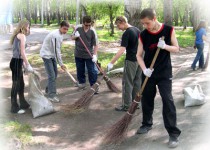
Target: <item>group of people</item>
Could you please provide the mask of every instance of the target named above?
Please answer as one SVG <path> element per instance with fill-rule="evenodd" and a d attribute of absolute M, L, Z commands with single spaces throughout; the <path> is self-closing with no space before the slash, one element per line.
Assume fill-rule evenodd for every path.
<path fill-rule="evenodd" d="M 149 78 L 142 95 L 141 103 L 143 119 L 142 120 L 142 124 L 136 134 L 144 134 L 152 129 L 153 122 L 154 100 L 157 92 L 156 85 L 158 88 L 162 99 L 163 107 L 163 111 L 162 113 L 165 127 L 169 135 L 169 147 L 173 148 L 178 146 L 178 138 L 181 132 L 177 125 L 176 109 L 172 94 L 172 67 L 170 53 L 175 53 L 179 51 L 179 46 L 175 35 L 175 31 L 173 27 L 159 22 L 153 9 L 147 8 L 140 13 L 140 23 L 142 23 L 145 29 L 141 31 L 137 28 L 129 24 L 127 20 L 124 16 L 117 17 L 115 23 L 117 28 L 124 31 L 119 50 L 107 66 L 107 70 L 111 70 L 116 62 L 125 51 L 126 53 L 122 83 L 122 104 L 114 109 L 117 111 L 127 111 L 146 77 Z M 91 17 L 85 16 L 83 19 L 83 24 L 74 28 L 74 33 L 71 39 L 75 40 L 75 49 L 74 53 L 77 72 L 78 83 L 79 88 L 84 88 L 86 84 L 85 68 L 87 68 L 89 83 L 91 87 L 97 80 L 97 69 L 95 64 L 97 61 L 98 41 L 96 32 L 92 26 L 92 22 Z M 24 113 L 25 109 L 29 108 L 30 106 L 24 98 L 24 84 L 22 66 L 29 72 L 33 72 L 33 69 L 29 63 L 25 53 L 25 46 L 26 36 L 30 34 L 29 22 L 24 20 L 19 22 L 19 24 L 11 38 L 11 43 L 13 46 L 13 56 L 10 63 L 10 67 L 12 71 L 12 81 L 13 81 L 11 93 L 11 113 Z M 66 66 L 63 64 L 61 54 L 61 46 L 63 39 L 63 34 L 66 34 L 70 26 L 67 21 L 62 21 L 59 29 L 51 32 L 45 38 L 40 51 L 40 55 L 43 60 L 48 79 L 47 85 L 45 91 L 49 99 L 54 102 L 60 102 L 56 90 L 57 62 L 60 65 L 61 69 L 66 70 Z M 204 34 L 205 35 L 202 24 L 196 33 L 196 40 L 195 44 L 199 51 L 202 51 L 203 47 L 201 40 Z M 203 54 L 197 53 L 196 60 L 192 63 L 192 68 L 195 69 L 195 64 L 199 59 L 200 67 L 203 67 Z M 149 68 L 154 57 L 157 47 L 161 49 L 153 68 Z M 20 107 L 17 102 L 17 93 L 19 96 Z M 164 36 L 164 40 L 160 38 Z"/>

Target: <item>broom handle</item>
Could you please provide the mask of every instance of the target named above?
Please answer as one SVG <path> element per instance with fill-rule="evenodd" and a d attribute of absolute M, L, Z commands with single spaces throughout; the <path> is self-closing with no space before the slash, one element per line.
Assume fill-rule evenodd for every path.
<path fill-rule="evenodd" d="M 149 78 L 149 77 L 146 76 L 146 77 L 140 90 L 137 94 L 138 96 L 142 95 L 144 89 Z M 150 66 L 150 69 L 153 69 L 154 65 L 160 51 L 160 48 L 158 48 L 156 52 L 154 57 Z M 162 36 L 161 39 L 164 40 L 164 36 Z"/>
<path fill-rule="evenodd" d="M 79 38 L 85 48 L 86 52 L 87 51 L 91 58 L 93 58 L 92 54 L 91 54 L 86 45 L 80 36 Z M 99 70 L 103 75 L 104 77 L 105 75 L 105 74 L 101 68 L 100 68 L 96 62 L 94 62 Z"/>
<path fill-rule="evenodd" d="M 71 72 L 66 71 L 68 70 L 66 68 L 65 71 L 76 85 L 78 83 L 75 79 L 70 73 Z"/>

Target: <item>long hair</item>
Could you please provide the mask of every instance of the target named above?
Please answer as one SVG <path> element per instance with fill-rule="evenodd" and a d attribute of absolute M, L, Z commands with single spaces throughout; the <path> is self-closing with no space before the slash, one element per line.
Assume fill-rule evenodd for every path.
<path fill-rule="evenodd" d="M 29 24 L 30 23 L 26 20 L 21 20 L 18 24 L 17 28 L 14 30 L 13 35 L 12 35 L 10 40 L 10 44 L 13 44 L 15 37 L 17 34 L 21 33 L 27 36 L 28 35 L 31 33 L 27 31 L 27 27 Z"/>
<path fill-rule="evenodd" d="M 206 28 L 206 23 L 203 19 L 202 22 L 201 20 L 197 28 L 196 29 L 197 32 L 200 28 Z"/>

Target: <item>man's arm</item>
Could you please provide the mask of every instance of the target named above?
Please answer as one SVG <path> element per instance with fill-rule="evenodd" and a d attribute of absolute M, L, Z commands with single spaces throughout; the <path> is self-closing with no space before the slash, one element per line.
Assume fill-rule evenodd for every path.
<path fill-rule="evenodd" d="M 136 57 L 139 65 L 140 65 L 141 69 L 144 70 L 146 69 L 146 66 L 143 59 L 143 45 L 139 37 L 139 41 L 137 53 Z"/>
<path fill-rule="evenodd" d="M 123 48 L 122 45 L 116 54 L 112 59 L 110 63 L 114 64 L 125 51 L 126 50 L 124 46 Z"/>
<path fill-rule="evenodd" d="M 180 50 L 177 39 L 175 35 L 175 30 L 173 29 L 171 37 L 171 44 L 173 45 L 165 45 L 165 50 L 169 51 L 170 52 L 175 52 L 173 53 L 178 52 L 179 52 L 179 48 Z"/>

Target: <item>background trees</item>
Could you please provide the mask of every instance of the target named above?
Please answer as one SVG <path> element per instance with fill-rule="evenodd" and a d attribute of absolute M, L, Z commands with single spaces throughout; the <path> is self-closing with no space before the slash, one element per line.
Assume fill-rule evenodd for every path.
<path fill-rule="evenodd" d="M 98 26 L 109 28 L 110 35 L 114 35 L 114 21 L 116 16 L 121 15 L 125 15 L 128 19 L 129 23 L 141 29 L 143 28 L 139 22 L 139 14 L 142 9 L 149 7 L 156 9 L 157 14 L 160 21 L 171 25 L 178 26 L 182 26 L 185 30 L 187 26 L 191 26 L 195 29 L 199 21 L 203 19 L 210 21 L 210 10 L 207 5 L 208 0 L 131 0 L 92 0 L 80 0 L 80 20 L 85 15 L 90 15 L 96 21 Z M 44 23 L 48 25 L 55 24 L 59 24 L 63 20 L 68 20 L 72 23 L 75 23 L 76 17 L 76 0 L 44 0 L 43 6 L 44 10 Z M 27 18 L 31 23 L 40 24 L 41 22 L 41 16 L 42 0 L 13 0 L 13 22 L 17 22 L 22 19 Z"/>

